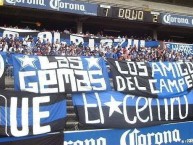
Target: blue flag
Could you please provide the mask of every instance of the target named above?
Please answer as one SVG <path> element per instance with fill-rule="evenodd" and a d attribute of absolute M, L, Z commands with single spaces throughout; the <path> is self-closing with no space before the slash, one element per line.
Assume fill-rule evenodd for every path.
<path fill-rule="evenodd" d="M 67 93 L 78 92 L 87 92 L 96 91 L 111 90 L 107 69 L 104 61 L 102 58 L 88 57 L 76 57 L 54 56 L 38 56 L 18 55 L 14 55 L 13 58 L 14 72 L 15 90 L 19 90 L 40 93 L 58 93 L 63 92 Z"/>

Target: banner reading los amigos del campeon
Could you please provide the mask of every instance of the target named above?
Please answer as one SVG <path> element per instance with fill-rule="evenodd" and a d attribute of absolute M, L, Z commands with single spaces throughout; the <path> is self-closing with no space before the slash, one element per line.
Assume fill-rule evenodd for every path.
<path fill-rule="evenodd" d="M 186 121 L 192 120 L 193 116 L 192 112 L 193 110 L 193 91 L 186 95 L 179 97 L 167 98 L 161 99 L 155 98 L 139 97 L 131 95 L 126 95 L 119 92 L 112 91 L 106 92 L 87 93 L 77 94 L 73 94 L 73 102 L 79 121 L 83 127 L 98 128 L 134 128 L 150 126 L 169 123 L 175 122 Z"/>
<path fill-rule="evenodd" d="M 193 129 L 193 122 L 184 122 L 182 123 L 170 124 L 151 127 L 146 128 L 126 129 L 114 129 L 94 130 L 72 131 L 70 131 L 62 133 L 48 134 L 35 136 L 15 138 L 16 137 L 2 138 L 0 140 L 0 145 L 25 145 L 23 144 L 32 145 L 173 145 L 186 144 L 190 144 L 193 142 L 193 138 L 192 136 L 193 132 L 192 127 Z"/>
<path fill-rule="evenodd" d="M 112 59 L 108 59 L 108 63 L 110 64 L 110 67 L 113 79 L 113 82 L 115 90 L 138 96 L 150 97 L 159 98 L 166 98 L 185 95 L 186 94 L 193 88 L 193 63 L 191 62 L 143 62 L 123 61 L 119 61 Z"/>
<path fill-rule="evenodd" d="M 102 58 L 88 57 L 76 57 L 54 56 L 38 56 L 18 55 L 14 55 L 13 58 L 14 71 L 15 89 L 18 90 L 33 92 L 40 93 L 59 93 L 63 92 L 67 93 L 78 92 L 87 92 L 94 91 L 111 90 L 107 69 L 104 61 Z"/>
<path fill-rule="evenodd" d="M 18 137 L 32 135 L 44 134 L 50 132 L 63 131 L 65 127 L 66 118 L 67 114 L 66 109 L 66 103 L 65 96 L 62 94 L 50 94 L 52 95 L 45 94 L 43 95 L 26 92 L 22 92 L 10 91 L 0 90 L 0 136 L 14 136 Z"/>

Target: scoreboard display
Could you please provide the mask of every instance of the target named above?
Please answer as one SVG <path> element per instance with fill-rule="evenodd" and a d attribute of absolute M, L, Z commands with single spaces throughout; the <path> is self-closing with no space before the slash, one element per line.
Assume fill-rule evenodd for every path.
<path fill-rule="evenodd" d="M 113 18 L 117 18 L 130 20 L 139 21 L 143 21 L 144 19 L 144 11 L 140 10 L 129 9 L 125 8 L 120 8 L 114 7 L 116 8 L 113 8 L 114 13 L 113 14 Z"/>
<path fill-rule="evenodd" d="M 161 17 L 161 13 L 159 12 L 149 11 L 144 12 L 146 13 L 144 18 L 144 22 L 155 23 L 162 23 Z"/>
<path fill-rule="evenodd" d="M 123 19 L 131 21 L 138 21 L 152 23 L 161 23 L 161 14 L 158 12 L 149 11 L 139 10 L 132 9 L 126 8 L 121 8 L 108 6 L 100 5 L 98 8 L 98 16 L 105 17 L 120 19 Z"/>
<path fill-rule="evenodd" d="M 97 16 L 105 17 L 109 17 L 112 18 L 113 14 L 112 15 L 113 11 L 113 8 L 111 6 L 101 5 L 98 7 L 98 12 Z"/>

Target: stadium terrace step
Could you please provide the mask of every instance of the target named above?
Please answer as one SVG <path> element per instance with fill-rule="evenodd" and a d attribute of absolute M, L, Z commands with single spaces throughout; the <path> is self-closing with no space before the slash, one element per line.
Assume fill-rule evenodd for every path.
<path fill-rule="evenodd" d="M 71 94 L 66 94 L 66 98 L 71 100 L 72 96 Z"/>
<path fill-rule="evenodd" d="M 66 100 L 67 102 L 67 106 L 73 106 L 73 104 L 72 100 Z"/>
<path fill-rule="evenodd" d="M 79 123 L 76 121 L 70 121 L 68 122 L 67 120 L 66 125 L 66 126 L 65 130 L 69 130 L 67 131 L 74 130 L 79 130 L 78 125 Z"/>
<path fill-rule="evenodd" d="M 74 110 L 74 106 L 67 106 L 67 110 Z"/>
<path fill-rule="evenodd" d="M 5 77 L 5 82 L 6 88 L 14 88 L 14 79 L 11 77 Z"/>
<path fill-rule="evenodd" d="M 8 88 L 8 87 L 4 90 L 12 90 L 13 92 L 14 88 L 12 87 Z"/>
<path fill-rule="evenodd" d="M 68 113 L 67 116 L 70 120 L 71 119 L 77 120 L 76 115 L 75 113 Z"/>

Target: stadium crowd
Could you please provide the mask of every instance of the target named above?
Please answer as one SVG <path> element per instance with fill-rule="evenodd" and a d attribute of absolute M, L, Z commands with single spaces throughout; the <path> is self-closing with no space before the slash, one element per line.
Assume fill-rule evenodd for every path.
<path fill-rule="evenodd" d="M 99 46 L 95 46 L 95 48 L 91 50 L 89 47 L 84 47 L 81 43 L 77 45 L 73 43 L 69 45 L 68 44 L 64 42 L 60 42 L 57 40 L 53 43 L 49 42 L 49 39 L 42 41 L 39 38 L 35 41 L 33 38 L 29 37 L 26 39 L 20 40 L 16 37 L 13 37 L 9 38 L 6 36 L 4 37 L 0 37 L 0 51 L 12 53 L 20 53 L 29 55 L 33 54 L 34 55 L 56 55 L 77 56 L 99 56 L 107 58 L 112 58 L 120 60 L 137 61 L 192 61 L 192 58 L 193 59 L 191 55 L 187 55 L 182 52 L 180 52 L 170 51 L 169 49 L 161 47 L 154 48 L 150 48 L 142 47 L 139 48 L 135 46 L 126 47 L 122 48 L 121 46 L 117 47 L 112 46 L 112 47 L 100 44 Z M 66 30 L 62 33 L 70 33 L 70 32 Z M 88 33 L 84 35 L 89 35 Z"/>

